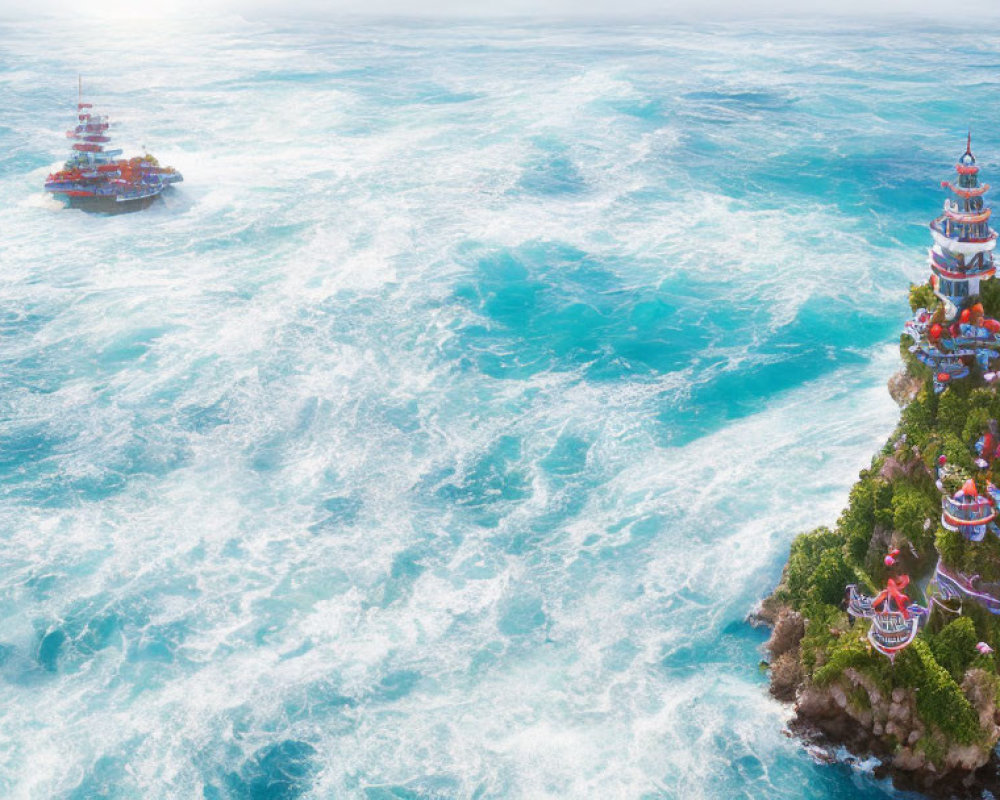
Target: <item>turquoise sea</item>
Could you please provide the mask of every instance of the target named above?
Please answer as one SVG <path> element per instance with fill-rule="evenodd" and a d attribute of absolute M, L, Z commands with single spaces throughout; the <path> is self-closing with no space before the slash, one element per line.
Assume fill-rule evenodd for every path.
<path fill-rule="evenodd" d="M 884 386 L 895 367 L 908 281 L 924 278 L 928 228 L 969 125 L 986 181 L 1000 180 L 1000 35 L 990 26 L 760 22 L 739 24 L 311 21 L 223 20 L 174 23 L 56 21 L 0 24 L 0 697 L 0 797 L 21 799 L 564 798 L 884 798 L 891 790 L 849 767 L 820 765 L 783 730 L 790 710 L 769 698 L 759 664 L 766 635 L 744 618 L 776 583 L 794 533 L 836 520 L 853 479 L 892 430 L 898 413 Z M 63 209 L 40 190 L 47 173 L 65 157 L 80 72 L 86 96 L 116 119 L 115 140 L 179 167 L 186 182 L 145 213 L 106 218 Z"/>

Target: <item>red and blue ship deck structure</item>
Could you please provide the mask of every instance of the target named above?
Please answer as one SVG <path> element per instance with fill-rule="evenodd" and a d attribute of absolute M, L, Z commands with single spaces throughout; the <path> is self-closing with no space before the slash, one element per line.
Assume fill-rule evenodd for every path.
<path fill-rule="evenodd" d="M 181 173 L 172 167 L 161 166 L 155 158 L 148 154 L 127 159 L 122 158 L 122 149 L 108 149 L 110 123 L 107 116 L 93 113 L 92 103 L 77 103 L 77 125 L 67 132 L 67 137 L 74 140 L 70 157 L 64 164 L 63 169 L 49 175 L 44 188 L 55 196 L 64 198 L 71 207 L 107 213 L 117 213 L 137 210 L 148 207 L 171 185 L 183 180 Z"/>

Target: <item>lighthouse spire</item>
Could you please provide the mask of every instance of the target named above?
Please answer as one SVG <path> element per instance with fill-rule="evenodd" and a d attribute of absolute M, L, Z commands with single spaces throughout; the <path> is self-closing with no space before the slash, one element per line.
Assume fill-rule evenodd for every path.
<path fill-rule="evenodd" d="M 967 145 L 966 154 L 972 156 L 971 149 L 971 126 L 968 131 L 967 141 Z"/>

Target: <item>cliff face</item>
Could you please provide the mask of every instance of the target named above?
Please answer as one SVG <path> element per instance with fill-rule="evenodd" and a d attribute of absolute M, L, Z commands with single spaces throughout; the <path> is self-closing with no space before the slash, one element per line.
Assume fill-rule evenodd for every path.
<path fill-rule="evenodd" d="M 892 376 L 888 383 L 888 389 L 891 397 L 901 407 L 905 407 L 917 397 L 924 382 L 917 376 L 911 374 L 904 368 Z"/>
<path fill-rule="evenodd" d="M 968 477 L 1000 484 L 1000 459 L 983 467 L 971 448 L 992 420 L 1000 420 L 1000 393 L 974 374 L 936 394 L 931 373 L 910 356 L 905 337 L 901 349 L 906 367 L 890 381 L 890 390 L 902 409 L 899 427 L 852 489 L 847 507 L 833 528 L 822 528 L 796 537 L 779 586 L 763 605 L 759 617 L 774 628 L 767 646 L 772 694 L 795 705 L 794 732 L 808 739 L 844 746 L 858 756 L 876 755 L 899 785 L 933 793 L 965 787 L 966 796 L 979 797 L 984 786 L 1000 796 L 1000 782 L 994 750 L 1000 737 L 998 661 L 981 643 L 1000 651 L 1000 619 L 975 602 L 933 601 L 922 594 L 939 559 L 949 569 L 1000 586 L 1000 537 L 991 532 L 979 543 L 941 527 L 941 492 L 955 492 Z M 911 599 L 933 610 L 917 638 L 891 662 L 868 643 L 869 620 L 854 621 L 845 613 L 844 590 L 850 583 L 872 596 L 895 571 L 911 575 Z M 1000 313 L 1000 281 L 990 281 L 981 299 L 991 314 Z M 892 571 L 883 561 L 890 550 L 900 551 Z M 939 469 L 942 454 L 948 466 Z"/>
<path fill-rule="evenodd" d="M 933 789 L 943 783 L 948 784 L 949 793 L 962 784 L 979 789 L 993 782 L 990 775 L 975 775 L 992 761 L 994 747 L 1000 736 L 1000 713 L 997 706 L 996 678 L 980 667 L 966 670 L 960 689 L 976 713 L 983 735 L 967 744 L 955 740 L 924 720 L 918 707 L 916 686 L 888 686 L 860 669 L 848 666 L 826 685 L 818 685 L 806 675 L 801 664 L 801 645 L 806 629 L 805 620 L 800 613 L 787 607 L 773 609 L 773 632 L 766 646 L 770 656 L 771 691 L 778 699 L 795 703 L 796 716 L 791 728 L 803 737 L 843 745 L 857 755 L 876 755 L 907 788 Z"/>

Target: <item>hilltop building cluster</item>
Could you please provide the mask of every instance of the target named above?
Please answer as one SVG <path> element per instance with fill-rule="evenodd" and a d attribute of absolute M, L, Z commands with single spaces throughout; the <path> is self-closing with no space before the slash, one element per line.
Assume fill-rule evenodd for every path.
<path fill-rule="evenodd" d="M 910 289 L 911 319 L 906 322 L 900 341 L 904 367 L 889 383 L 902 408 L 900 423 L 892 438 L 860 474 L 844 511 L 834 527 L 822 527 L 795 538 L 780 585 L 763 604 L 760 616 L 774 627 L 768 646 L 772 693 L 795 703 L 793 729 L 820 745 L 845 745 L 852 753 L 878 756 L 885 771 L 907 788 L 981 785 L 1000 795 L 1000 763 L 994 751 L 1000 739 L 1000 610 L 1000 323 L 1000 282 L 994 280 L 996 236 L 970 137 L 955 169 L 958 176 L 941 184 L 949 192 L 942 214 L 930 223 L 929 280 Z"/>
<path fill-rule="evenodd" d="M 995 276 L 994 253 L 998 233 L 989 225 L 992 209 L 983 202 L 990 185 L 979 183 L 979 167 L 971 150 L 971 133 L 965 151 L 956 165 L 957 180 L 941 182 L 955 196 L 945 201 L 943 214 L 929 223 L 934 245 L 929 251 L 930 287 L 938 303 L 934 309 L 919 308 L 904 327 L 904 334 L 913 341 L 908 351 L 932 372 L 934 392 L 939 393 L 956 381 L 968 378 L 976 369 L 988 384 L 998 379 L 993 366 L 1000 355 L 1000 322 L 986 316 L 981 302 L 968 303 L 979 296 L 981 282 Z M 988 584 L 939 558 L 927 593 L 931 603 L 926 607 L 912 603 L 902 591 L 910 582 L 905 573 L 888 577 L 886 588 L 874 598 L 862 594 L 854 583 L 847 587 L 847 612 L 854 619 L 871 619 L 868 638 L 874 649 L 892 659 L 915 639 L 934 607 L 950 614 L 960 613 L 961 601 L 975 602 L 994 614 L 1000 614 L 1000 583 Z M 970 543 L 982 542 L 988 532 L 1000 538 L 996 520 L 1000 491 L 987 476 L 998 451 L 997 422 L 992 419 L 988 429 L 973 445 L 977 458 L 974 463 L 982 474 L 966 477 L 958 491 L 946 491 L 942 478 L 948 467 L 945 455 L 938 458 L 936 485 L 941 493 L 941 527 L 960 534 Z M 886 557 L 886 567 L 893 567 L 896 559 Z"/>

